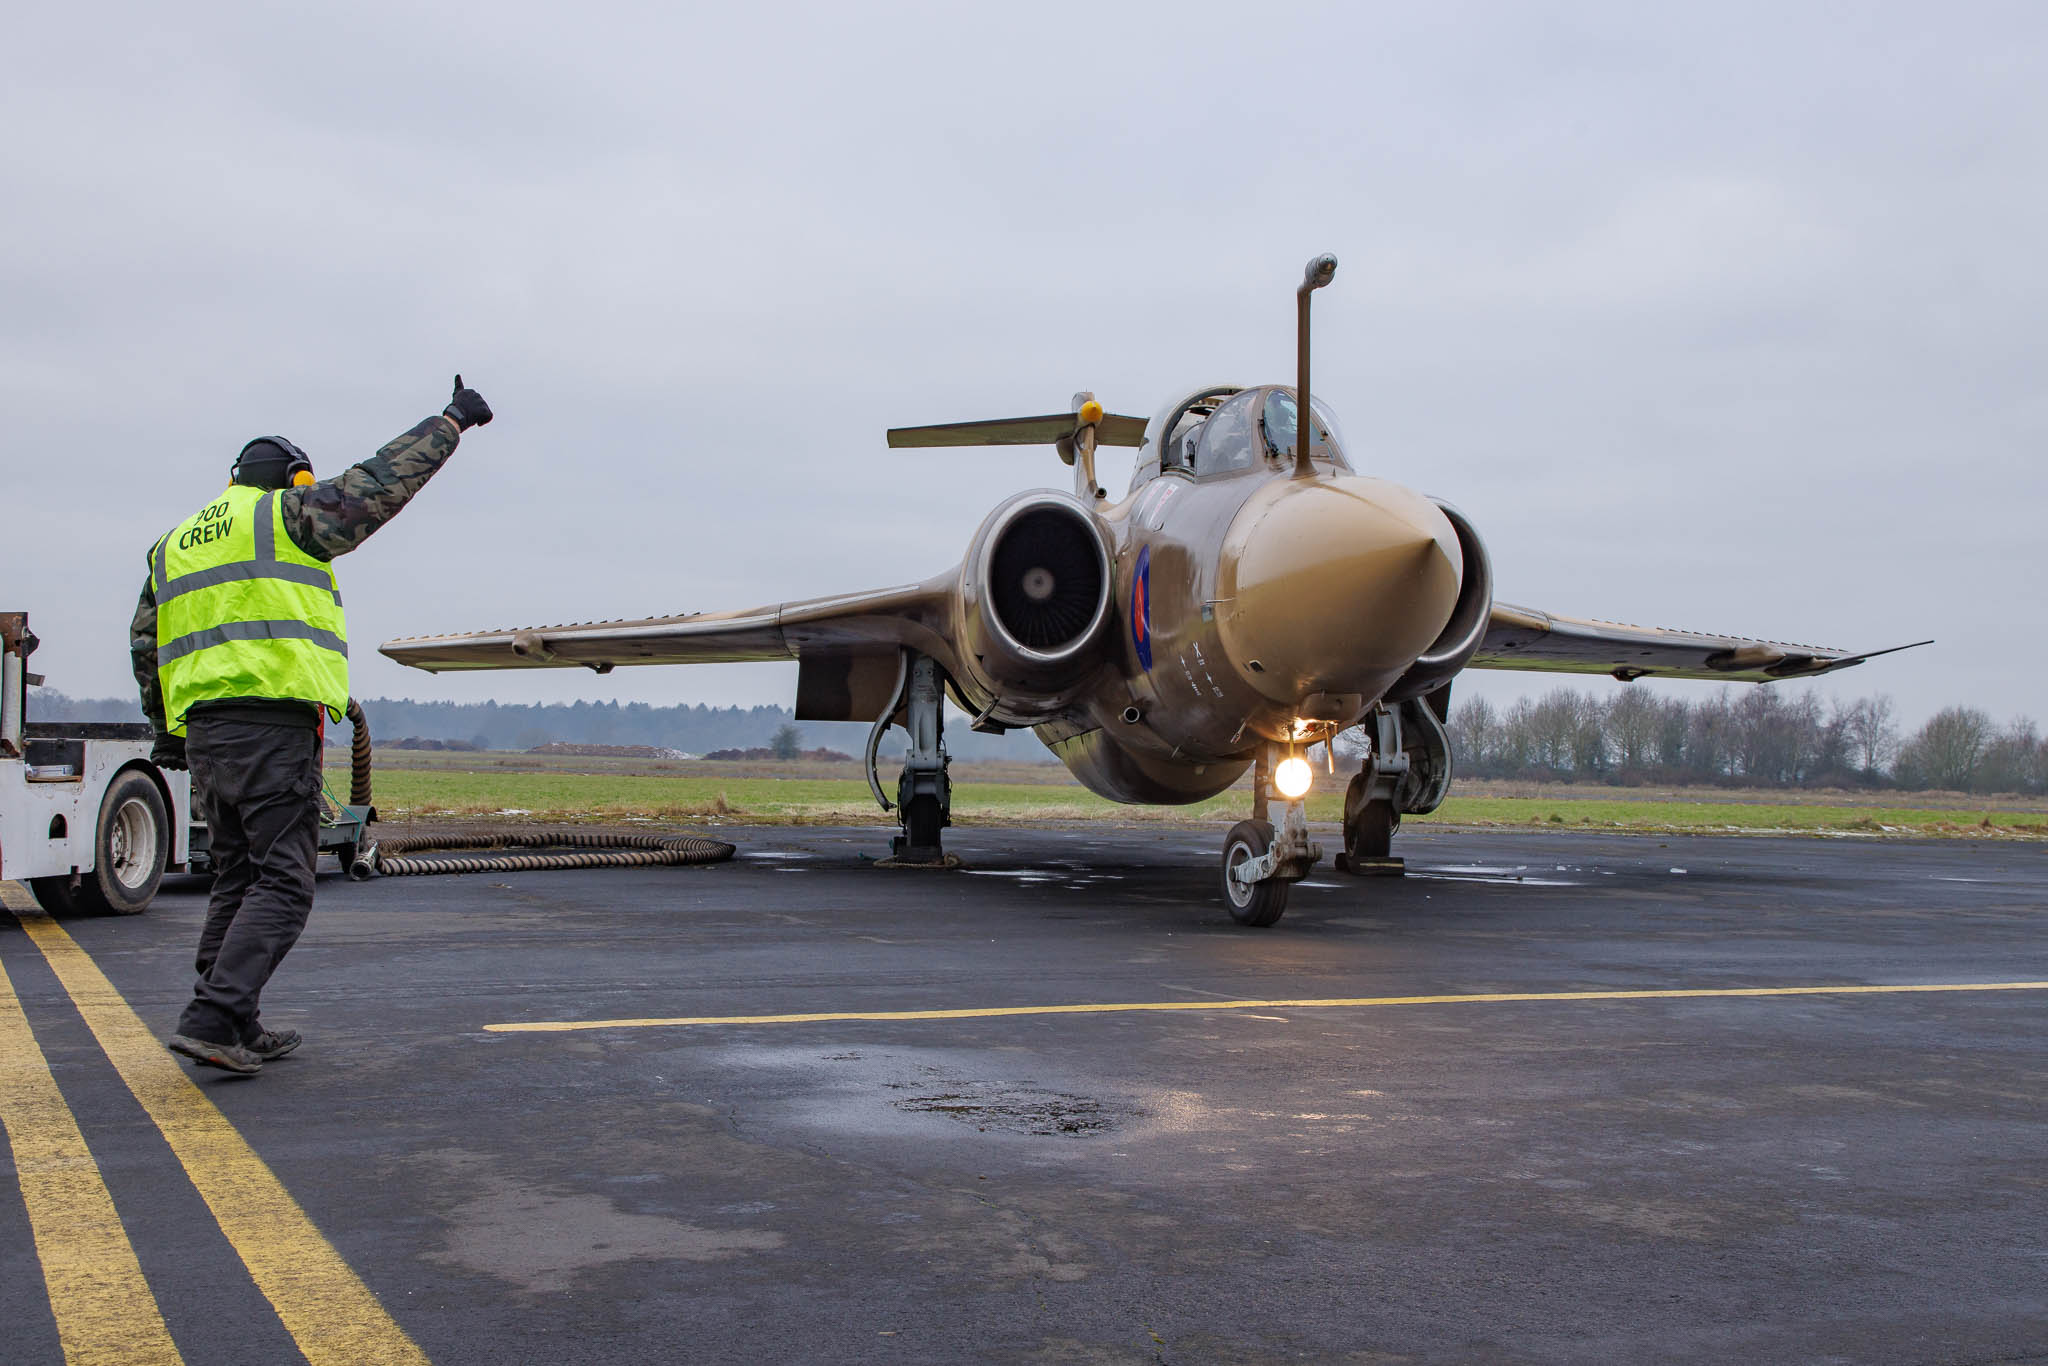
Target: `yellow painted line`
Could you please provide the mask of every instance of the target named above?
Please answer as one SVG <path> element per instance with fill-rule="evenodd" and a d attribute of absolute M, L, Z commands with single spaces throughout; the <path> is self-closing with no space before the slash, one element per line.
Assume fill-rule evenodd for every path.
<path fill-rule="evenodd" d="M 23 914 L 17 917 L 48 961 L 112 1063 L 160 1131 L 250 1273 L 311 1366 L 423 1366 L 428 1359 L 392 1319 L 253 1150 L 137 1016 L 97 966 L 59 925 L 45 917 Z"/>
<path fill-rule="evenodd" d="M 1190 1011 L 1358 1008 L 1400 1006 L 1534 1002 L 1601 1001 L 2048 990 L 2048 980 L 1986 983 L 1882 985 L 1815 985 L 1782 987 L 1533 992 L 1381 997 L 1095 1003 L 902 1011 L 857 1011 L 767 1015 L 741 1015 L 502 1023 L 484 1025 L 486 1032 L 543 1033 L 628 1028 L 950 1020 L 1031 1016 Z"/>
<path fill-rule="evenodd" d="M 0 967 L 0 1123 L 4 1125 L 66 1363 L 182 1363 L 95 1161 L 42 1053 L 4 967 Z"/>

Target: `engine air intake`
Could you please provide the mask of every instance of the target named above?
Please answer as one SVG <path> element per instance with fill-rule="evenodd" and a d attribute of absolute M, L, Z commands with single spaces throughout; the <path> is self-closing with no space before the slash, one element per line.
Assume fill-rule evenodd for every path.
<path fill-rule="evenodd" d="M 1055 653 L 1089 633 L 1100 615 L 1105 586 L 1103 558 L 1096 535 L 1074 512 L 1049 505 L 1025 510 L 1002 529 L 991 554 L 988 588 L 992 608 L 1000 626 L 1016 643 L 1030 650 Z"/>

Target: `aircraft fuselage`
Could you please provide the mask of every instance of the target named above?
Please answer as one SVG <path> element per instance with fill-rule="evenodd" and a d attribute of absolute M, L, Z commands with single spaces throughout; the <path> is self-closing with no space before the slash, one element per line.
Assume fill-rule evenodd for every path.
<path fill-rule="evenodd" d="M 978 677 L 970 651 L 960 701 L 1002 724 L 1030 724 L 1084 784 L 1105 797 L 1132 803 L 1178 804 L 1201 800 L 1231 785 L 1268 740 L 1313 742 L 1359 721 L 1441 641 L 1454 617 L 1470 616 L 1465 538 L 1438 504 L 1396 484 L 1351 473 L 1340 453 L 1318 453 L 1312 474 L 1297 476 L 1292 456 L 1261 451 L 1246 465 L 1204 469 L 1198 460 L 1141 475 L 1124 501 L 1089 509 L 1109 548 L 1108 620 L 1091 646 L 1094 667 L 1054 692 L 1039 695 Z M 993 569 L 973 552 L 961 572 L 985 583 Z"/>

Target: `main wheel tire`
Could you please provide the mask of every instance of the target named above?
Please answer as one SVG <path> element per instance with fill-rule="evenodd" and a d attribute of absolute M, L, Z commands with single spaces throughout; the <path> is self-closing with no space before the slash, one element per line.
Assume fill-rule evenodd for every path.
<path fill-rule="evenodd" d="M 911 798 L 904 811 L 904 827 L 909 847 L 920 849 L 940 847 L 943 817 L 938 798 L 928 793 Z"/>
<path fill-rule="evenodd" d="M 78 909 L 124 915 L 137 914 L 146 909 L 158 889 L 166 867 L 171 844 L 168 814 L 162 795 L 152 780 L 141 771 L 129 770 L 112 782 L 102 802 L 95 833 L 95 870 L 81 878 L 76 899 Z"/>
<path fill-rule="evenodd" d="M 1233 826 L 1226 837 L 1221 866 L 1224 899 L 1232 917 L 1239 924 L 1251 927 L 1269 927 L 1281 918 L 1286 908 L 1291 882 L 1269 879 L 1246 886 L 1230 876 L 1234 868 L 1263 855 L 1273 846 L 1274 830 L 1269 822 L 1248 819 Z"/>
<path fill-rule="evenodd" d="M 1391 839 L 1397 823 L 1392 803 L 1384 799 L 1361 802 L 1345 825 L 1347 852 L 1354 858 L 1383 859 L 1391 856 Z"/>

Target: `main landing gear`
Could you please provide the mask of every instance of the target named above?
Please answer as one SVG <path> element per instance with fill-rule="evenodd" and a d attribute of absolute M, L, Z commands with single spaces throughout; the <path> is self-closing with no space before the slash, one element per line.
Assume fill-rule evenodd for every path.
<path fill-rule="evenodd" d="M 901 832 L 892 840 L 891 866 L 948 867 L 954 863 L 943 850 L 941 832 L 950 822 L 950 793 L 949 760 L 943 744 L 943 682 L 938 664 L 928 656 L 907 650 L 894 704 L 876 722 L 866 749 L 870 784 L 883 808 L 896 810 Z M 874 771 L 876 750 L 883 733 L 900 714 L 910 739 L 893 804 L 884 797 Z"/>
<path fill-rule="evenodd" d="M 1359 876 L 1402 876 L 1405 870 L 1403 859 L 1391 855 L 1391 837 L 1400 826 L 1399 796 L 1410 775 L 1410 759 L 1403 746 L 1401 708 L 1380 706 L 1368 717 L 1365 727 L 1370 746 L 1359 773 L 1353 776 L 1347 788 L 1343 818 L 1344 849 L 1334 859 L 1336 869 Z"/>

